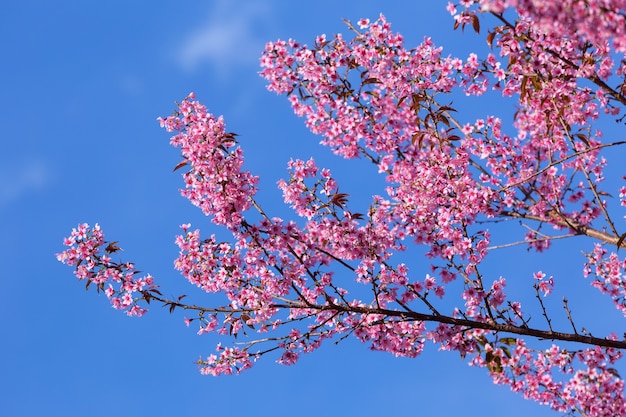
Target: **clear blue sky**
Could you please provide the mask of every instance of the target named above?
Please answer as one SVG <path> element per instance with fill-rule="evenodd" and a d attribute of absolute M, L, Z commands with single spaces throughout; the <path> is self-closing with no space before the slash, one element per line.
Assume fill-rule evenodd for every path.
<path fill-rule="evenodd" d="M 184 326 L 182 313 L 171 314 L 155 305 L 143 319 L 131 319 L 112 309 L 104 296 L 88 291 L 73 277 L 71 269 L 58 263 L 53 255 L 62 249 L 62 240 L 78 222 L 101 223 L 108 239 L 120 241 L 124 257 L 155 276 L 167 296 L 196 291 L 171 267 L 177 251 L 173 241 L 180 224 L 190 222 L 208 234 L 213 231 L 209 221 L 177 193 L 182 179 L 172 169 L 180 159 L 155 117 L 172 113 L 174 103 L 193 91 L 216 114 L 225 114 L 228 130 L 240 133 L 252 171 L 261 174 L 268 208 L 277 210 L 275 181 L 283 175 L 290 156 L 319 156 L 322 165 L 342 164 L 319 145 L 292 113 L 286 100 L 266 91 L 264 82 L 258 75 L 258 57 L 266 41 L 290 37 L 309 44 L 317 34 L 347 32 L 340 19 L 376 18 L 381 11 L 412 46 L 429 34 L 449 52 L 464 56 L 478 44 L 484 49 L 484 36 L 452 31 L 452 20 L 445 10 L 445 1 L 225 1 L 22 1 L 4 3 L 0 17 L 1 69 L 0 236 L 0 330 L 0 416 L 12 417 L 59 416 L 272 416 L 276 415 L 319 416 L 546 416 L 554 414 L 511 393 L 506 387 L 493 386 L 485 371 L 471 368 L 454 354 L 440 353 L 430 344 L 424 356 L 411 360 L 374 352 L 354 341 L 328 345 L 291 367 L 280 366 L 269 357 L 241 376 L 213 378 L 199 375 L 193 360 L 212 353 L 217 340 L 214 335 L 197 336 L 195 329 Z M 574 263 L 544 256 L 541 266 L 548 274 L 568 273 L 584 285 L 584 294 L 593 292 L 580 277 L 582 257 Z M 354 172 L 353 167 L 337 171 L 348 193 L 369 195 L 383 191 L 369 189 Z M 598 310 L 609 323 L 620 318 L 612 309 L 601 310 L 579 303 L 583 313 Z M 499 108 L 472 109 L 478 115 L 496 112 Z M 553 311 L 560 311 L 557 297 Z"/>

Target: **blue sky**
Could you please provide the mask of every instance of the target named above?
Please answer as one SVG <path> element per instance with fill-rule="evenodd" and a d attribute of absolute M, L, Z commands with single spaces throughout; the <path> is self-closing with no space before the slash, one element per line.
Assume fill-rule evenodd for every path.
<path fill-rule="evenodd" d="M 291 367 L 280 366 L 267 358 L 239 377 L 201 377 L 193 361 L 212 352 L 218 339 L 213 335 L 197 336 L 195 329 L 184 327 L 183 316 L 154 305 L 145 317 L 133 320 L 112 309 L 104 296 L 88 291 L 53 256 L 62 249 L 62 240 L 78 222 L 101 223 L 108 240 L 119 240 L 125 258 L 155 276 L 167 296 L 196 291 L 171 267 L 177 251 L 173 241 L 180 224 L 190 222 L 208 234 L 216 231 L 197 209 L 179 196 L 180 176 L 171 170 L 180 159 L 155 117 L 170 114 L 176 102 L 193 90 L 212 112 L 225 115 L 228 130 L 239 133 L 252 171 L 261 174 L 262 199 L 270 210 L 281 211 L 275 181 L 284 176 L 288 158 L 316 156 L 322 164 L 332 167 L 347 191 L 366 202 L 377 191 L 355 174 L 358 162 L 348 165 L 324 150 L 291 112 L 287 100 L 266 91 L 264 82 L 258 75 L 258 57 L 266 41 L 290 37 L 309 44 L 320 33 L 347 32 L 341 19 L 376 18 L 381 11 L 412 46 L 428 34 L 449 53 L 464 55 L 474 49 L 484 50 L 484 37 L 454 31 L 443 1 L 227 1 L 24 1 L 4 3 L 0 19 L 1 67 L 0 262 L 3 286 L 0 296 L 0 383 L 2 416 L 204 416 L 231 415 L 366 416 L 553 415 L 549 410 L 521 399 L 504 387 L 494 386 L 484 371 L 470 368 L 454 354 L 437 352 L 433 345 L 418 359 L 398 359 L 349 340 L 337 346 L 330 344 Z M 610 308 L 604 310 L 592 304 L 594 293 L 580 277 L 582 256 L 574 264 L 555 255 L 519 264 L 512 273 L 527 277 L 537 261 L 548 274 L 574 275 L 585 287 L 578 295 L 581 314 L 597 313 L 607 328 L 621 318 Z M 506 267 L 524 251 L 505 253 L 497 266 Z M 495 111 L 490 107 L 473 108 L 469 119 Z"/>

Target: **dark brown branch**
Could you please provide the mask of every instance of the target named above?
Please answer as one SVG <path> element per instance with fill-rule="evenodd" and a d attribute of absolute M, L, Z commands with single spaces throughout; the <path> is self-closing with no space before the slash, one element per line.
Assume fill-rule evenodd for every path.
<path fill-rule="evenodd" d="M 626 340 L 612 340 L 600 338 L 589 335 L 574 334 L 530 328 L 525 324 L 521 326 L 491 322 L 483 322 L 441 315 L 425 314 L 412 311 L 403 311 L 378 308 L 331 304 L 325 305 L 286 303 L 276 303 L 267 307 L 275 309 L 312 309 L 320 311 L 332 311 L 340 313 L 374 314 L 399 318 L 409 321 L 416 321 L 433 322 L 465 327 L 469 329 L 483 329 L 488 331 L 509 333 L 549 340 L 556 340 L 579 343 L 587 345 L 621 349 L 626 349 Z M 184 309 L 205 312 L 230 313 L 237 312 L 252 312 L 258 309 L 246 308 L 233 309 L 228 307 L 214 308 L 206 308 L 193 305 L 186 305 L 178 301 L 173 301 L 145 292 L 144 297 L 156 300 L 166 305 L 178 307 Z"/>
<path fill-rule="evenodd" d="M 399 317 L 412 320 L 416 320 L 428 322 L 435 322 L 467 327 L 473 329 L 482 329 L 497 332 L 502 332 L 534 337 L 540 339 L 574 342 L 595 346 L 607 347 L 621 349 L 626 349 L 626 340 L 612 340 L 589 336 L 542 330 L 506 324 L 502 324 L 491 322 L 481 322 L 440 315 L 432 315 L 415 312 L 408 312 L 384 309 L 378 309 L 354 306 L 343 306 L 333 305 L 331 306 L 316 306 L 322 310 L 334 310 L 349 313 L 372 314 L 379 314 L 391 317 Z"/>

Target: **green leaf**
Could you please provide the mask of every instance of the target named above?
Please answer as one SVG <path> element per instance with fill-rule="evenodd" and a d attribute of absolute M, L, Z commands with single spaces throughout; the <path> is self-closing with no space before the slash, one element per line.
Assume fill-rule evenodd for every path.
<path fill-rule="evenodd" d="M 508 358 L 510 359 L 512 356 L 509 348 L 507 347 L 501 347 L 502 350 L 507 357 Z"/>
<path fill-rule="evenodd" d="M 509 337 L 505 337 L 507 338 L 503 338 L 499 339 L 500 343 L 501 343 L 512 346 L 517 344 L 517 339 L 515 338 Z"/>

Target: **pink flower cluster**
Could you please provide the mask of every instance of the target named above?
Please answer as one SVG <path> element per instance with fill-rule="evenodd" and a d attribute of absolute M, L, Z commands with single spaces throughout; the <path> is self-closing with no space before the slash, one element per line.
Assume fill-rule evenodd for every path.
<path fill-rule="evenodd" d="M 608 250 L 601 244 L 596 244 L 592 252 L 586 254 L 587 258 L 587 262 L 584 267 L 584 273 L 585 277 L 590 275 L 594 277 L 592 285 L 604 294 L 608 294 L 614 302 L 616 307 L 626 316 L 626 260 L 622 260 L 617 254 L 613 252 L 609 254 Z"/>
<path fill-rule="evenodd" d="M 601 181 L 605 160 L 598 157 L 600 142 L 586 131 L 589 123 L 597 118 L 597 104 L 591 89 L 577 86 L 578 65 L 564 65 L 563 61 L 576 61 L 571 43 L 536 33 L 528 21 L 522 20 L 515 28 L 501 27 L 496 38 L 502 56 L 510 61 L 506 73 L 492 53 L 483 62 L 473 54 L 466 60 L 442 56 L 430 39 L 410 51 L 404 48 L 401 36 L 393 32 L 382 15 L 378 21 L 362 25 L 366 30 L 348 42 L 339 34 L 332 41 L 320 36 L 312 49 L 293 40 L 268 43 L 261 62 L 269 90 L 287 94 L 296 114 L 306 118 L 307 127 L 324 138 L 322 142 L 344 157 L 353 158 L 360 155 L 373 159 L 390 183 L 399 185 L 389 187 L 388 194 L 399 204 L 388 214 L 395 219 L 408 219 L 404 232 L 420 243 L 450 241 L 443 251 L 439 244 L 432 247 L 435 256 L 467 253 L 467 238 L 463 238 L 458 226 L 470 224 L 478 214 L 494 216 L 504 209 L 525 212 L 559 228 L 571 228 L 562 218 L 572 219 L 577 227 L 583 227 L 601 215 L 602 211 L 594 201 L 593 185 L 582 186 L 583 171 Z M 490 116 L 463 127 L 463 139 L 453 134 L 451 108 L 437 103 L 437 96 L 461 88 L 471 95 L 482 95 L 491 82 L 494 89 L 500 89 L 505 97 L 518 94 L 522 97 L 516 119 L 517 137 L 512 138 L 502 132 L 500 119 Z M 528 239 L 537 249 L 546 250 L 550 242 L 530 234 Z M 520 54 L 538 56 L 537 61 L 517 58 Z M 572 180 L 581 184 L 578 188 L 570 187 Z M 537 38 L 529 44 L 529 35 Z"/>
<path fill-rule="evenodd" d="M 197 362 L 200 368 L 200 372 L 205 375 L 211 375 L 215 376 L 222 375 L 229 375 L 233 374 L 233 370 L 237 372 L 250 368 L 253 365 L 249 354 L 246 352 L 238 348 L 226 348 L 218 345 L 217 349 L 219 355 L 212 354 L 207 359 L 199 359 Z"/>
<path fill-rule="evenodd" d="M 171 144 L 181 148 L 181 153 L 184 159 L 177 168 L 189 164 L 191 169 L 184 174 L 186 188 L 180 192 L 207 215 L 211 215 L 214 223 L 234 229 L 242 222 L 242 215 L 250 206 L 250 197 L 255 194 L 258 179 L 246 171 L 242 171 L 243 153 L 240 147 L 236 147 L 235 134 L 225 132 L 224 120 L 207 113 L 206 107 L 193 99 L 193 92 L 180 103 L 178 111 L 172 116 L 165 118 L 159 118 L 160 124 L 169 131 L 179 131 L 179 133 L 171 138 Z"/>
<path fill-rule="evenodd" d="M 552 291 L 554 287 L 554 280 L 551 275 L 546 281 L 546 274 L 540 271 L 534 274 L 535 279 L 539 282 L 535 284 L 535 288 L 539 291 L 541 291 L 544 293 L 544 297 L 549 295 Z"/>
<path fill-rule="evenodd" d="M 556 411 L 567 413 L 575 411 L 582 415 L 598 417 L 624 415 L 626 411 L 626 404 L 623 396 L 624 382 L 612 366 L 622 357 L 622 353 L 614 349 L 589 348 L 575 352 L 570 352 L 555 345 L 543 351 L 530 349 L 522 339 L 502 338 L 492 344 L 483 339 L 479 344 L 476 356 L 470 361 L 471 365 L 487 368 L 496 384 L 510 385 L 512 390 L 520 393 L 526 398 L 548 405 Z"/>
<path fill-rule="evenodd" d="M 379 198 L 377 205 L 376 223 L 387 223 L 386 228 L 401 236 L 412 236 L 419 243 L 432 244 L 432 255 L 447 258 L 457 255 L 466 256 L 477 240 L 464 234 L 463 228 L 472 222 L 479 213 L 495 214 L 497 210 L 497 196 L 493 190 L 477 183 L 469 169 L 469 154 L 465 148 L 453 146 L 448 133 L 438 131 L 436 121 L 446 119 L 444 106 L 433 109 L 428 96 L 450 91 L 455 85 L 471 85 L 477 66 L 475 55 L 465 62 L 457 58 L 441 58 L 441 51 L 427 38 L 423 44 L 411 51 L 404 49 L 402 37 L 392 32 L 389 24 L 382 15 L 378 21 L 360 25 L 368 30 L 347 42 L 340 34 L 334 39 L 318 38 L 313 50 L 294 41 L 269 43 L 261 60 L 262 74 L 269 81 L 268 90 L 288 94 L 295 113 L 306 118 L 306 125 L 315 133 L 324 137 L 322 142 L 344 157 L 351 158 L 364 155 L 375 159 L 380 171 L 386 173 L 390 186 L 387 190 L 392 202 Z M 421 119 L 429 120 L 429 112 L 435 112 L 432 126 L 423 123 Z M 355 79 L 361 79 L 361 87 L 349 89 L 349 85 Z M 457 74 L 469 74 L 467 79 L 455 80 Z M 479 262 L 483 254 L 474 252 L 474 262 Z M 305 192 L 299 200 L 312 197 Z"/>
<path fill-rule="evenodd" d="M 617 53 L 626 54 L 626 16 L 624 12 L 626 4 L 623 0 L 565 0 L 561 1 L 523 0 L 481 0 L 476 2 L 464 2 L 468 3 L 478 3 L 485 10 L 501 12 L 508 7 L 516 8 L 521 14 L 532 18 L 533 24 L 541 31 L 551 36 L 572 39 L 581 42 L 591 42 L 594 46 L 611 47 Z"/>
<path fill-rule="evenodd" d="M 81 280 L 87 280 L 87 288 L 94 283 L 98 291 L 103 290 L 114 308 L 126 311 L 129 316 L 141 316 L 148 310 L 138 305 L 138 301 L 144 300 L 143 292 L 149 290 L 155 290 L 154 279 L 149 275 L 137 278 L 138 273 L 132 263 L 119 263 L 112 260 L 110 255 L 120 249 L 113 243 L 105 242 L 103 233 L 97 223 L 92 229 L 86 224 L 81 224 L 73 229 L 71 235 L 64 240 L 64 245 L 69 248 L 56 255 L 59 261 L 70 266 L 75 266 L 75 276 Z"/>

